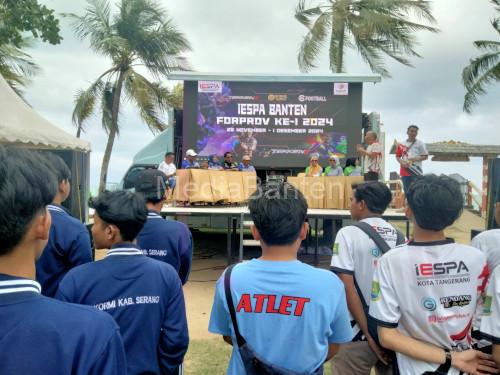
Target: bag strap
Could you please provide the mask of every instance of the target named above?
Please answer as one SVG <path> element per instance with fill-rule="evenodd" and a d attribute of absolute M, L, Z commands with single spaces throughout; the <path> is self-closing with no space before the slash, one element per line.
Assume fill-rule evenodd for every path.
<path fill-rule="evenodd" d="M 231 293 L 230 282 L 231 274 L 233 269 L 236 264 L 233 264 L 226 269 L 224 277 L 224 287 L 226 300 L 234 329 L 238 347 L 241 347 L 246 344 L 246 340 L 240 334 L 236 318 L 236 314 Z"/>
<path fill-rule="evenodd" d="M 356 222 L 351 224 L 351 225 L 356 227 L 360 229 L 372 239 L 376 245 L 382 252 L 383 254 L 390 250 L 391 249 L 389 245 L 387 243 L 378 233 L 375 229 L 374 229 L 368 224 L 364 222 Z"/>

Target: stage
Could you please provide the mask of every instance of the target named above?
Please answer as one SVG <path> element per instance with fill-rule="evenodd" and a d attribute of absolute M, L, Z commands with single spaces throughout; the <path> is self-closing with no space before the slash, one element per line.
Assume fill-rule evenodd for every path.
<path fill-rule="evenodd" d="M 239 228 L 239 237 L 238 260 L 240 263 L 243 259 L 243 240 L 245 220 L 250 214 L 247 206 L 229 206 L 225 207 L 209 206 L 189 206 L 167 207 L 165 206 L 160 213 L 165 217 L 170 216 L 176 219 L 180 216 L 206 216 L 204 217 L 214 216 L 227 217 L 227 255 L 228 265 L 232 262 L 232 251 L 236 241 L 238 226 Z M 318 227 L 319 220 L 323 220 L 327 219 L 336 220 L 350 219 L 350 214 L 349 210 L 332 209 L 308 209 L 307 215 L 311 228 L 314 227 L 315 255 L 315 259 L 314 263 L 317 264 L 318 258 L 318 248 L 319 244 Z M 402 211 L 387 210 L 382 217 L 386 220 L 406 221 L 406 235 L 408 238 L 409 232 L 409 222 Z"/>

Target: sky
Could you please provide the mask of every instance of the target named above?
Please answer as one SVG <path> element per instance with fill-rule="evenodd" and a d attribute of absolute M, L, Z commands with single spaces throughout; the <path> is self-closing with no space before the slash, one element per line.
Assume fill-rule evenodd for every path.
<path fill-rule="evenodd" d="M 498 40 L 498 35 L 490 24 L 494 14 L 493 5 L 487 0 L 434 0 L 432 4 L 432 11 L 441 32 L 437 34 L 422 32 L 417 34 L 418 43 L 416 50 L 423 58 L 411 58 L 413 68 L 404 66 L 388 59 L 385 60 L 392 77 L 377 84 L 365 83 L 363 94 L 363 112 L 379 112 L 388 145 L 395 139 L 403 142 L 408 124 L 417 124 L 420 128 L 419 138 L 425 142 L 435 142 L 453 140 L 475 144 L 500 144 L 500 85 L 492 86 L 470 115 L 462 111 L 464 91 L 461 81 L 461 72 L 471 58 L 479 55 L 472 43 L 476 40 Z M 201 72 L 223 72 L 300 74 L 297 63 L 297 52 L 306 30 L 293 16 L 297 1 L 287 0 L 210 0 L 158 0 L 168 11 L 178 29 L 184 33 L 192 45 L 192 50 L 186 56 L 194 70 Z M 110 66 L 110 61 L 94 53 L 86 42 L 75 39 L 69 20 L 60 17 L 63 42 L 55 47 L 38 41 L 29 52 L 42 70 L 25 91 L 27 99 L 34 109 L 57 126 L 73 134 L 77 132 L 71 121 L 76 91 L 85 88 Z M 120 121 L 121 132 L 114 145 L 107 182 L 119 182 L 130 165 L 136 152 L 153 139 L 153 135 L 141 121 L 132 106 L 126 104 L 121 108 Z M 97 187 L 100 167 L 107 137 L 96 116 L 90 120 L 82 137 L 91 142 L 91 185 Z M 438 173 L 459 173 L 481 186 L 482 159 L 472 157 L 470 162 L 424 162 L 424 171 Z M 83 0 L 39 0 L 58 14 L 67 13 L 83 14 L 86 4 Z M 349 51 L 345 58 L 346 74 L 371 74 L 368 67 L 354 51 Z M 311 74 L 329 74 L 326 49 Z M 386 155 L 386 172 L 399 170 L 393 155 Z"/>

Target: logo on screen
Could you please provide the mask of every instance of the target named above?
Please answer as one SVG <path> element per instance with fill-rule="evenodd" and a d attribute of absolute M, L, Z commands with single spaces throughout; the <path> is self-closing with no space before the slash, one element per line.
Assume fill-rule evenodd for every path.
<path fill-rule="evenodd" d="M 326 96 L 313 96 L 299 95 L 297 99 L 301 102 L 307 101 L 316 102 L 326 102 L 327 100 Z"/>
<path fill-rule="evenodd" d="M 269 94 L 268 97 L 268 101 L 287 101 L 288 97 L 286 94 Z"/>
<path fill-rule="evenodd" d="M 334 83 L 334 95 L 344 95 L 342 96 L 348 95 L 348 83 Z"/>
<path fill-rule="evenodd" d="M 222 86 L 223 86 L 221 81 L 198 81 L 198 92 L 205 93 L 222 93 Z"/>

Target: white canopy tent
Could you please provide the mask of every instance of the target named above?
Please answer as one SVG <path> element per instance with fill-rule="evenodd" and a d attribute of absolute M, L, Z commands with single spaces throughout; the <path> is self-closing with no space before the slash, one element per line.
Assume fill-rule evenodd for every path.
<path fill-rule="evenodd" d="M 57 127 L 41 116 L 15 93 L 0 74 L 0 145 L 5 145 L 9 147 L 21 147 L 55 153 L 65 161 L 72 171 L 71 188 L 71 194 L 69 198 L 64 204 L 74 215 L 84 221 L 87 217 L 87 206 L 90 176 L 90 143 L 75 137 Z"/>
<path fill-rule="evenodd" d="M 13 146 L 21 146 L 40 149 L 63 150 L 75 150 L 83 152 L 90 152 L 90 147 L 89 142 L 82 140 L 71 135 L 53 125 L 47 120 L 41 116 L 20 98 L 9 86 L 2 76 L 0 76 L 0 144 L 9 144 Z"/>

